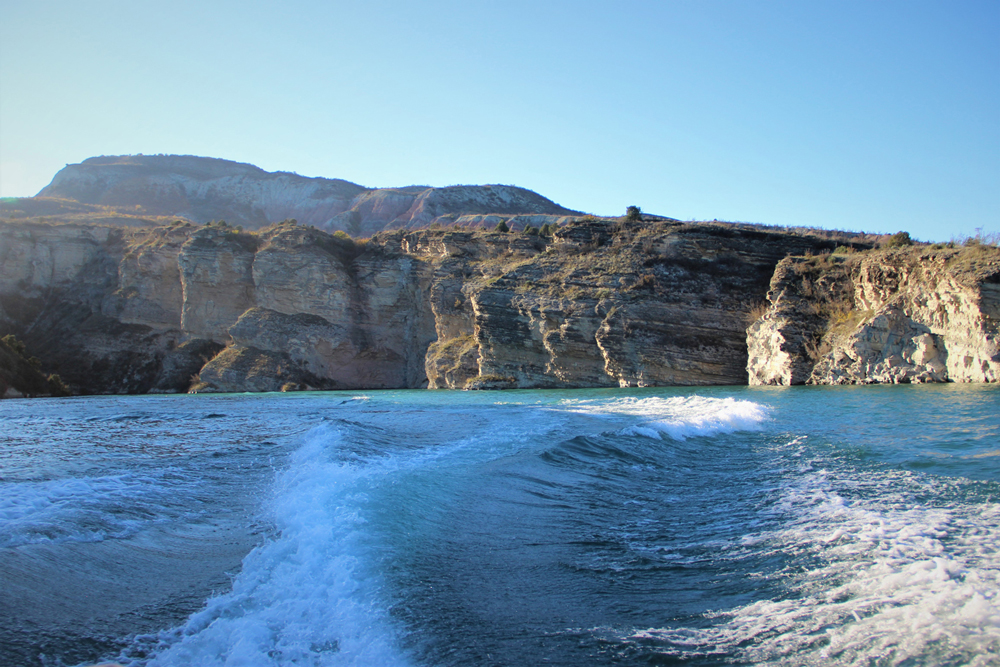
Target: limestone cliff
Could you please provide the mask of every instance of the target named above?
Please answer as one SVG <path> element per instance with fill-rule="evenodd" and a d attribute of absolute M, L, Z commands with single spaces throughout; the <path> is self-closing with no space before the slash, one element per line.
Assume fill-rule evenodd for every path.
<path fill-rule="evenodd" d="M 748 330 L 748 372 L 750 384 L 839 384 L 937 382 L 996 382 L 1000 377 L 1000 249 L 975 245 L 958 249 L 922 247 L 814 257 L 790 257 L 778 264 L 768 296 L 769 308 Z"/>
<path fill-rule="evenodd" d="M 502 185 L 432 187 L 368 188 L 339 179 L 309 178 L 286 172 L 267 172 L 255 166 L 220 159 L 173 155 L 99 156 L 62 168 L 36 198 L 19 201 L 9 212 L 0 207 L 0 216 L 65 214 L 94 216 L 116 211 L 120 224 L 134 225 L 168 216 L 199 222 L 222 220 L 254 230 L 280 220 L 291 219 L 332 232 L 341 230 L 356 236 L 368 236 L 382 230 L 402 228 L 425 228 L 436 223 L 478 227 L 494 227 L 502 215 L 516 228 L 533 219 L 536 227 L 540 215 L 549 223 L 577 214 L 525 188 Z"/>
<path fill-rule="evenodd" d="M 745 322 L 754 305 L 764 300 L 775 265 L 788 254 L 829 251 L 835 243 L 816 236 L 769 231 L 749 226 L 587 218 L 559 227 L 553 236 L 458 229 L 390 232 L 362 242 L 288 222 L 250 233 L 228 225 L 175 224 L 143 229 L 115 229 L 68 225 L 0 224 L 0 333 L 15 332 L 42 361 L 81 392 L 215 391 L 430 387 L 555 387 L 732 384 L 746 383 L 747 356 Z"/>

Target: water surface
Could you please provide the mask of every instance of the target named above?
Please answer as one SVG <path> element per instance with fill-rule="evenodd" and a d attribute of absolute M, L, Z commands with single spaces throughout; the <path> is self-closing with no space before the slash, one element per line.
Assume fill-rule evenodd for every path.
<path fill-rule="evenodd" d="M 1000 663 L 1000 393 L 996 386 L 746 388 L 472 392 L 410 391 L 263 395 L 99 397 L 0 402 L 0 665 L 69 665 L 112 659 L 127 665 L 734 665 L 746 664 L 987 665 Z"/>

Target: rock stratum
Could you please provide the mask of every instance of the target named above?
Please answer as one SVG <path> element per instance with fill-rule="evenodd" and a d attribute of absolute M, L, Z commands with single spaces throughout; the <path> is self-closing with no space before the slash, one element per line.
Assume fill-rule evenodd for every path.
<path fill-rule="evenodd" d="M 251 233 L 223 224 L 200 225 L 184 222 L 145 228 L 8 221 L 0 225 L 0 332 L 15 334 L 50 373 L 57 373 L 77 393 L 120 393 L 315 389 L 608 387 L 747 383 L 747 325 L 752 309 L 766 298 L 775 267 L 788 255 L 829 252 L 837 245 L 833 240 L 737 225 L 581 218 L 558 228 L 553 236 L 456 229 L 386 232 L 361 241 L 287 221 Z"/>
<path fill-rule="evenodd" d="M 221 219 L 252 231 L 287 218 L 330 232 L 341 231 L 363 238 L 384 230 L 425 228 L 434 225 L 457 225 L 470 228 L 495 227 L 502 216 L 512 228 L 565 222 L 566 216 L 581 216 L 528 189 L 506 185 L 458 185 L 446 187 L 412 186 L 393 188 L 369 188 L 340 179 L 311 178 L 285 172 L 267 172 L 253 165 L 213 158 L 171 155 L 98 156 L 64 167 L 37 196 L 4 204 L 3 217 L 54 216 L 61 220 L 85 217 L 104 223 L 139 226 L 180 219 L 202 223 Z"/>

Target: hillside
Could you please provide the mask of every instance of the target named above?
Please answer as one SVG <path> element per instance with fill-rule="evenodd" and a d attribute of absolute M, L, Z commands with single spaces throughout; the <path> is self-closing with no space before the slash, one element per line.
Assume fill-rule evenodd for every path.
<path fill-rule="evenodd" d="M 0 210 L 1 217 L 67 216 L 60 221 L 82 221 L 81 216 L 112 212 L 129 217 L 157 222 L 161 219 L 182 219 L 202 223 L 218 219 L 253 230 L 288 218 L 329 232 L 344 231 L 354 236 L 369 236 L 382 230 L 427 228 L 436 223 L 469 227 L 493 227 L 498 221 L 497 215 L 508 217 L 515 229 L 529 222 L 535 226 L 579 214 L 525 188 L 505 185 L 459 185 L 446 187 L 410 186 L 395 188 L 369 188 L 339 179 L 311 178 L 284 172 L 267 172 L 252 165 L 205 157 L 164 155 L 100 156 L 64 167 L 35 198 L 5 203 Z M 125 221 L 116 224 L 132 225 L 141 223 Z M 49 202 L 47 206 L 33 200 Z"/>

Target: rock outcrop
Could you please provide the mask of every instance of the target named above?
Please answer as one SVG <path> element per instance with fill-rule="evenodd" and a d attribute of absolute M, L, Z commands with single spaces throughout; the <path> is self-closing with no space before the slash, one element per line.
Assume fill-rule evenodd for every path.
<path fill-rule="evenodd" d="M 60 213 L 93 216 L 113 211 L 122 216 L 120 224 L 131 225 L 162 215 L 202 223 L 219 219 L 254 230 L 288 218 L 329 231 L 341 230 L 354 236 L 367 236 L 386 229 L 430 227 L 436 223 L 469 227 L 494 227 L 501 218 L 517 229 L 528 223 L 539 226 L 545 222 L 562 222 L 566 216 L 580 215 L 524 188 L 502 185 L 433 187 L 421 186 L 371 189 L 339 179 L 309 178 L 286 172 L 268 172 L 248 164 L 203 157 L 167 155 L 99 156 L 62 168 L 34 200 L 23 200 L 10 210 L 23 215 L 51 215 Z"/>
<path fill-rule="evenodd" d="M 779 264 L 771 284 L 768 311 L 748 328 L 748 372 L 750 384 L 850 384 L 940 382 L 997 382 L 1000 376 L 1000 250 L 980 244 L 958 249 L 909 248 L 817 257 L 789 257 Z"/>

